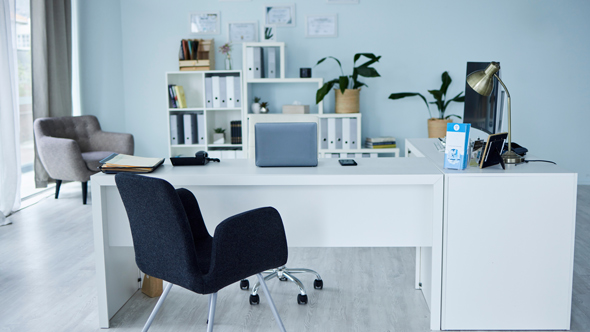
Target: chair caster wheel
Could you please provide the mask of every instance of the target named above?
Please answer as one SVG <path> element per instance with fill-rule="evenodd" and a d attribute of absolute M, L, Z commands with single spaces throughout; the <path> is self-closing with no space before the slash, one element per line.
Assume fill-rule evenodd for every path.
<path fill-rule="evenodd" d="M 250 305 L 258 305 L 260 302 L 260 298 L 258 294 L 254 295 L 250 295 L 249 300 Z"/>
<path fill-rule="evenodd" d="M 319 279 L 315 279 L 314 282 L 314 289 L 323 289 L 323 280 Z"/>
<path fill-rule="evenodd" d="M 280 277 L 278 278 L 279 280 L 284 282 L 288 281 L 288 278 L 283 276 L 284 277 Z"/>
<path fill-rule="evenodd" d="M 308 297 L 309 296 L 305 295 L 298 294 L 297 298 L 297 302 L 299 305 L 303 305 L 308 303 Z"/>
<path fill-rule="evenodd" d="M 248 290 L 249 288 L 249 281 L 246 279 L 242 279 L 240 282 L 240 289 L 244 290 Z"/>

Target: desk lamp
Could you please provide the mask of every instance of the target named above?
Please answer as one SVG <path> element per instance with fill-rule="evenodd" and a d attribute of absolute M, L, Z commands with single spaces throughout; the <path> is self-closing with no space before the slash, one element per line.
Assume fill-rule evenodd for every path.
<path fill-rule="evenodd" d="M 524 158 L 512 151 L 511 146 L 511 99 L 508 90 L 496 73 L 499 71 L 500 67 L 499 63 L 495 62 L 491 62 L 485 70 L 479 70 L 472 73 L 467 76 L 467 82 L 472 89 L 481 95 L 486 96 L 490 95 L 494 86 L 494 76 L 502 86 L 506 92 L 507 97 L 508 115 L 508 151 L 501 156 L 506 164 L 517 164 L 523 162 Z"/>

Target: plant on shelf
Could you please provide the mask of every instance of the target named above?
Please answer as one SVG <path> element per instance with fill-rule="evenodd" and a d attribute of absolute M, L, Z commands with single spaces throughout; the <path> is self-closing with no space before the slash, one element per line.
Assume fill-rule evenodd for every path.
<path fill-rule="evenodd" d="M 257 114 L 261 113 L 260 112 L 260 106 L 261 108 L 260 102 L 261 98 L 259 97 L 254 97 L 254 102 L 251 106 L 252 113 Z"/>
<path fill-rule="evenodd" d="M 220 127 L 214 129 L 214 136 L 213 143 L 216 144 L 224 144 L 225 142 L 225 129 L 224 129 Z"/>
<path fill-rule="evenodd" d="M 260 109 L 260 113 L 263 113 L 264 114 L 269 112 L 268 106 L 268 102 L 263 102 L 259 105 L 261 106 Z"/>
<path fill-rule="evenodd" d="M 335 113 L 359 113 L 359 96 L 361 86 L 368 86 L 364 83 L 357 80 L 359 76 L 368 77 L 381 77 L 376 69 L 370 66 L 380 60 L 381 56 L 376 56 L 371 53 L 358 53 L 354 55 L 352 75 L 345 75 L 342 69 L 341 63 L 337 58 L 330 56 L 321 59 L 317 62 L 316 66 L 320 64 L 329 58 L 333 59 L 338 63 L 342 75 L 337 78 L 327 82 L 316 92 L 316 103 L 322 101 L 335 85 L 338 85 L 338 89 L 335 89 Z M 355 67 L 357 61 L 363 56 L 369 59 L 364 63 Z"/>
<path fill-rule="evenodd" d="M 226 70 L 230 70 L 232 69 L 231 56 L 231 43 L 227 42 L 229 43 L 226 43 L 220 47 L 219 48 L 219 52 L 224 55 L 226 56 L 225 63 L 225 68 Z"/>
<path fill-rule="evenodd" d="M 460 119 L 462 118 L 458 115 L 454 114 L 445 115 L 448 105 L 452 102 L 465 102 L 465 96 L 462 96 L 463 92 L 461 92 L 451 99 L 446 100 L 447 91 L 452 81 L 450 76 L 446 70 L 441 76 L 442 84 L 439 90 L 427 90 L 434 97 L 435 101 L 428 102 L 427 100 L 422 94 L 414 92 L 392 93 L 389 97 L 389 99 L 395 100 L 407 97 L 418 96 L 424 101 L 427 107 L 430 117 L 428 120 L 429 137 L 444 137 L 446 134 L 446 124 L 452 121 L 451 117 L 456 117 Z M 436 105 L 438 110 L 438 117 L 433 117 L 429 105 L 430 104 Z"/>

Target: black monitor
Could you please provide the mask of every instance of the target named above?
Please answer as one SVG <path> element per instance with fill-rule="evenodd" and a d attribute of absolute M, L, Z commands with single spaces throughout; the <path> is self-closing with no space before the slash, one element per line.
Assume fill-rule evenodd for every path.
<path fill-rule="evenodd" d="M 472 128 L 478 129 L 488 134 L 493 134 L 502 132 L 502 125 L 504 97 L 505 92 L 499 88 L 500 84 L 496 82 L 493 90 L 489 97 L 483 96 L 475 92 L 466 82 L 465 93 L 465 97 L 463 123 L 470 123 Z M 477 70 L 483 70 L 488 66 L 489 62 L 467 62 L 467 67 L 466 76 Z M 500 71 L 496 74 L 500 77 Z"/>

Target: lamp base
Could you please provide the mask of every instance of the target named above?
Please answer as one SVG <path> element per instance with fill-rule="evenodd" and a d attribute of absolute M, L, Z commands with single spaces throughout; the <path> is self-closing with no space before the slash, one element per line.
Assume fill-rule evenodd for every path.
<path fill-rule="evenodd" d="M 524 160 L 524 158 L 513 151 L 508 151 L 502 155 L 502 157 L 504 161 L 505 164 L 518 164 L 523 162 Z"/>

